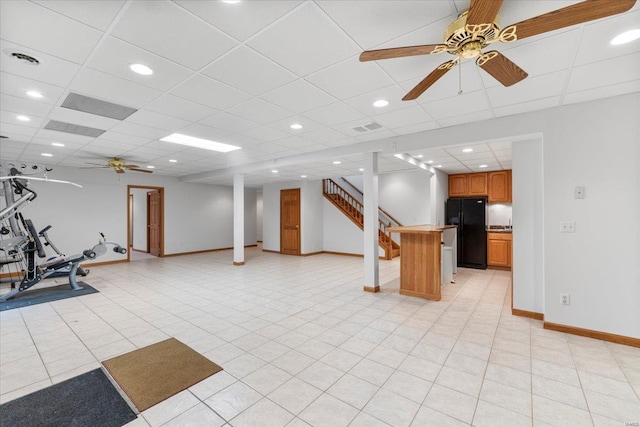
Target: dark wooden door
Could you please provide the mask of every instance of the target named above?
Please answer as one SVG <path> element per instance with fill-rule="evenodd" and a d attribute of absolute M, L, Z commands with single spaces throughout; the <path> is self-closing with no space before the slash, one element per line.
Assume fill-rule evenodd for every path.
<path fill-rule="evenodd" d="M 147 192 L 148 208 L 148 250 L 151 255 L 158 256 L 160 255 L 160 244 L 161 246 L 160 237 L 161 222 L 160 207 L 160 195 L 158 190 Z"/>
<path fill-rule="evenodd" d="M 280 252 L 283 254 L 300 255 L 300 189 L 288 189 L 286 190 L 281 190 L 281 231 Z"/>

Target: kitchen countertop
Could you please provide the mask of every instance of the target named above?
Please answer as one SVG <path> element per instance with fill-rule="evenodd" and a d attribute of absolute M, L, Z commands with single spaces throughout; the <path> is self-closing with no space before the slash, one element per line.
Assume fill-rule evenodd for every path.
<path fill-rule="evenodd" d="M 428 233 L 441 232 L 447 229 L 455 228 L 458 226 L 452 225 L 441 225 L 426 224 L 422 225 L 406 226 L 388 228 L 388 230 L 392 232 L 407 233 L 415 233 L 419 234 L 424 233 Z"/>
<path fill-rule="evenodd" d="M 507 233 L 511 234 L 512 232 L 512 228 L 506 229 L 508 228 L 493 228 L 487 227 L 486 230 L 487 232 L 494 233 Z"/>

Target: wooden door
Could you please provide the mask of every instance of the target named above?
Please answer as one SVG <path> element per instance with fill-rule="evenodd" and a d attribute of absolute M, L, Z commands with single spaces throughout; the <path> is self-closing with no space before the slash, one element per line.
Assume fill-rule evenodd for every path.
<path fill-rule="evenodd" d="M 161 244 L 160 239 L 161 222 L 160 207 L 160 195 L 158 190 L 147 192 L 148 210 L 148 232 L 147 236 L 148 242 L 148 251 L 151 255 L 158 256 L 160 255 L 160 248 Z"/>
<path fill-rule="evenodd" d="M 281 190 L 281 212 L 281 229 L 280 252 L 283 254 L 300 255 L 300 188 L 294 189 Z"/>

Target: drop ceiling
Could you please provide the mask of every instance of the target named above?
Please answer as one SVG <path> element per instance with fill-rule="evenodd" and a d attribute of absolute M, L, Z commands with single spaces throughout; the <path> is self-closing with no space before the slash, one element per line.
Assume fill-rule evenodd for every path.
<path fill-rule="evenodd" d="M 363 50 L 441 42 L 444 29 L 470 2 L 462 0 L 432 1 L 242 1 L 233 5 L 222 1 L 0 1 L 0 135 L 0 164 L 12 162 L 76 168 L 117 156 L 143 167 L 153 165 L 155 174 L 179 177 L 255 164 L 260 166 L 245 175 L 247 186 L 296 179 L 359 174 L 362 155 L 327 157 L 331 150 L 358 143 L 640 91 L 640 41 L 613 48 L 608 42 L 621 31 L 639 26 L 640 6 L 626 13 L 534 37 L 511 44 L 493 45 L 530 74 L 527 79 L 507 89 L 469 61 L 446 75 L 416 101 L 402 102 L 401 97 L 444 60 L 434 55 L 360 63 L 357 58 Z M 473 153 L 461 153 L 462 146 L 409 152 L 449 173 L 511 168 L 511 148 L 508 142 L 475 144 Z M 70 92 L 138 110 L 123 121 L 60 107 Z M 578 2 L 574 1 L 506 1 L 501 9 L 500 20 L 503 26 Z M 173 131 L 243 147 L 238 151 L 223 154 L 158 141 Z M 44 129 L 51 120 L 104 130 L 97 138 Z M 407 170 L 414 167 L 390 155 L 380 158 L 380 172 Z M 305 162 L 283 167 L 264 167 L 282 158 L 304 154 Z M 139 76 L 128 69 L 131 63 L 142 63 L 155 70 L 152 76 Z M 8 52 L 27 53 L 41 62 L 36 66 L 9 57 Z M 231 176 L 216 176 L 199 182 L 231 184 Z M 363 133 L 354 129 L 373 122 L 381 128 Z M 387 99 L 390 104 L 382 109 L 371 106 L 376 99 Z M 34 100 L 25 94 L 29 90 L 41 91 L 43 98 Z M 290 129 L 292 123 L 302 124 L 302 130 Z M 17 115 L 26 115 L 31 121 L 19 121 Z M 52 142 L 64 143 L 64 147 L 53 147 Z M 54 155 L 44 159 L 43 151 Z"/>

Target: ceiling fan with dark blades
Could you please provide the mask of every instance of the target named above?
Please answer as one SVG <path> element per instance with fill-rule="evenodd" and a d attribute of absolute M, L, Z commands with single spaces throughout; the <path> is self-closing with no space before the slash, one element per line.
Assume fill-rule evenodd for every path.
<path fill-rule="evenodd" d="M 449 25 L 445 32 L 444 43 L 439 44 L 412 46 L 365 51 L 360 56 L 360 62 L 447 52 L 455 56 L 453 60 L 441 64 L 402 98 L 404 101 L 416 99 L 445 74 L 464 59 L 476 58 L 476 64 L 506 87 L 510 86 L 526 78 L 528 74 L 502 54 L 494 50 L 486 52 L 481 51 L 491 44 L 497 42 L 507 43 L 555 30 L 626 12 L 634 6 L 636 0 L 588 0 L 531 18 L 500 29 L 496 18 L 504 0 L 471 0 L 469 9 L 461 13 L 455 21 Z"/>
<path fill-rule="evenodd" d="M 126 164 L 125 161 L 118 157 L 114 157 L 107 160 L 109 161 L 105 164 L 92 163 L 86 162 L 88 164 L 103 168 L 110 168 L 114 170 L 118 174 L 126 173 L 124 171 L 131 171 L 147 173 L 154 173 L 150 170 L 142 169 L 137 165 L 131 164 Z"/>

